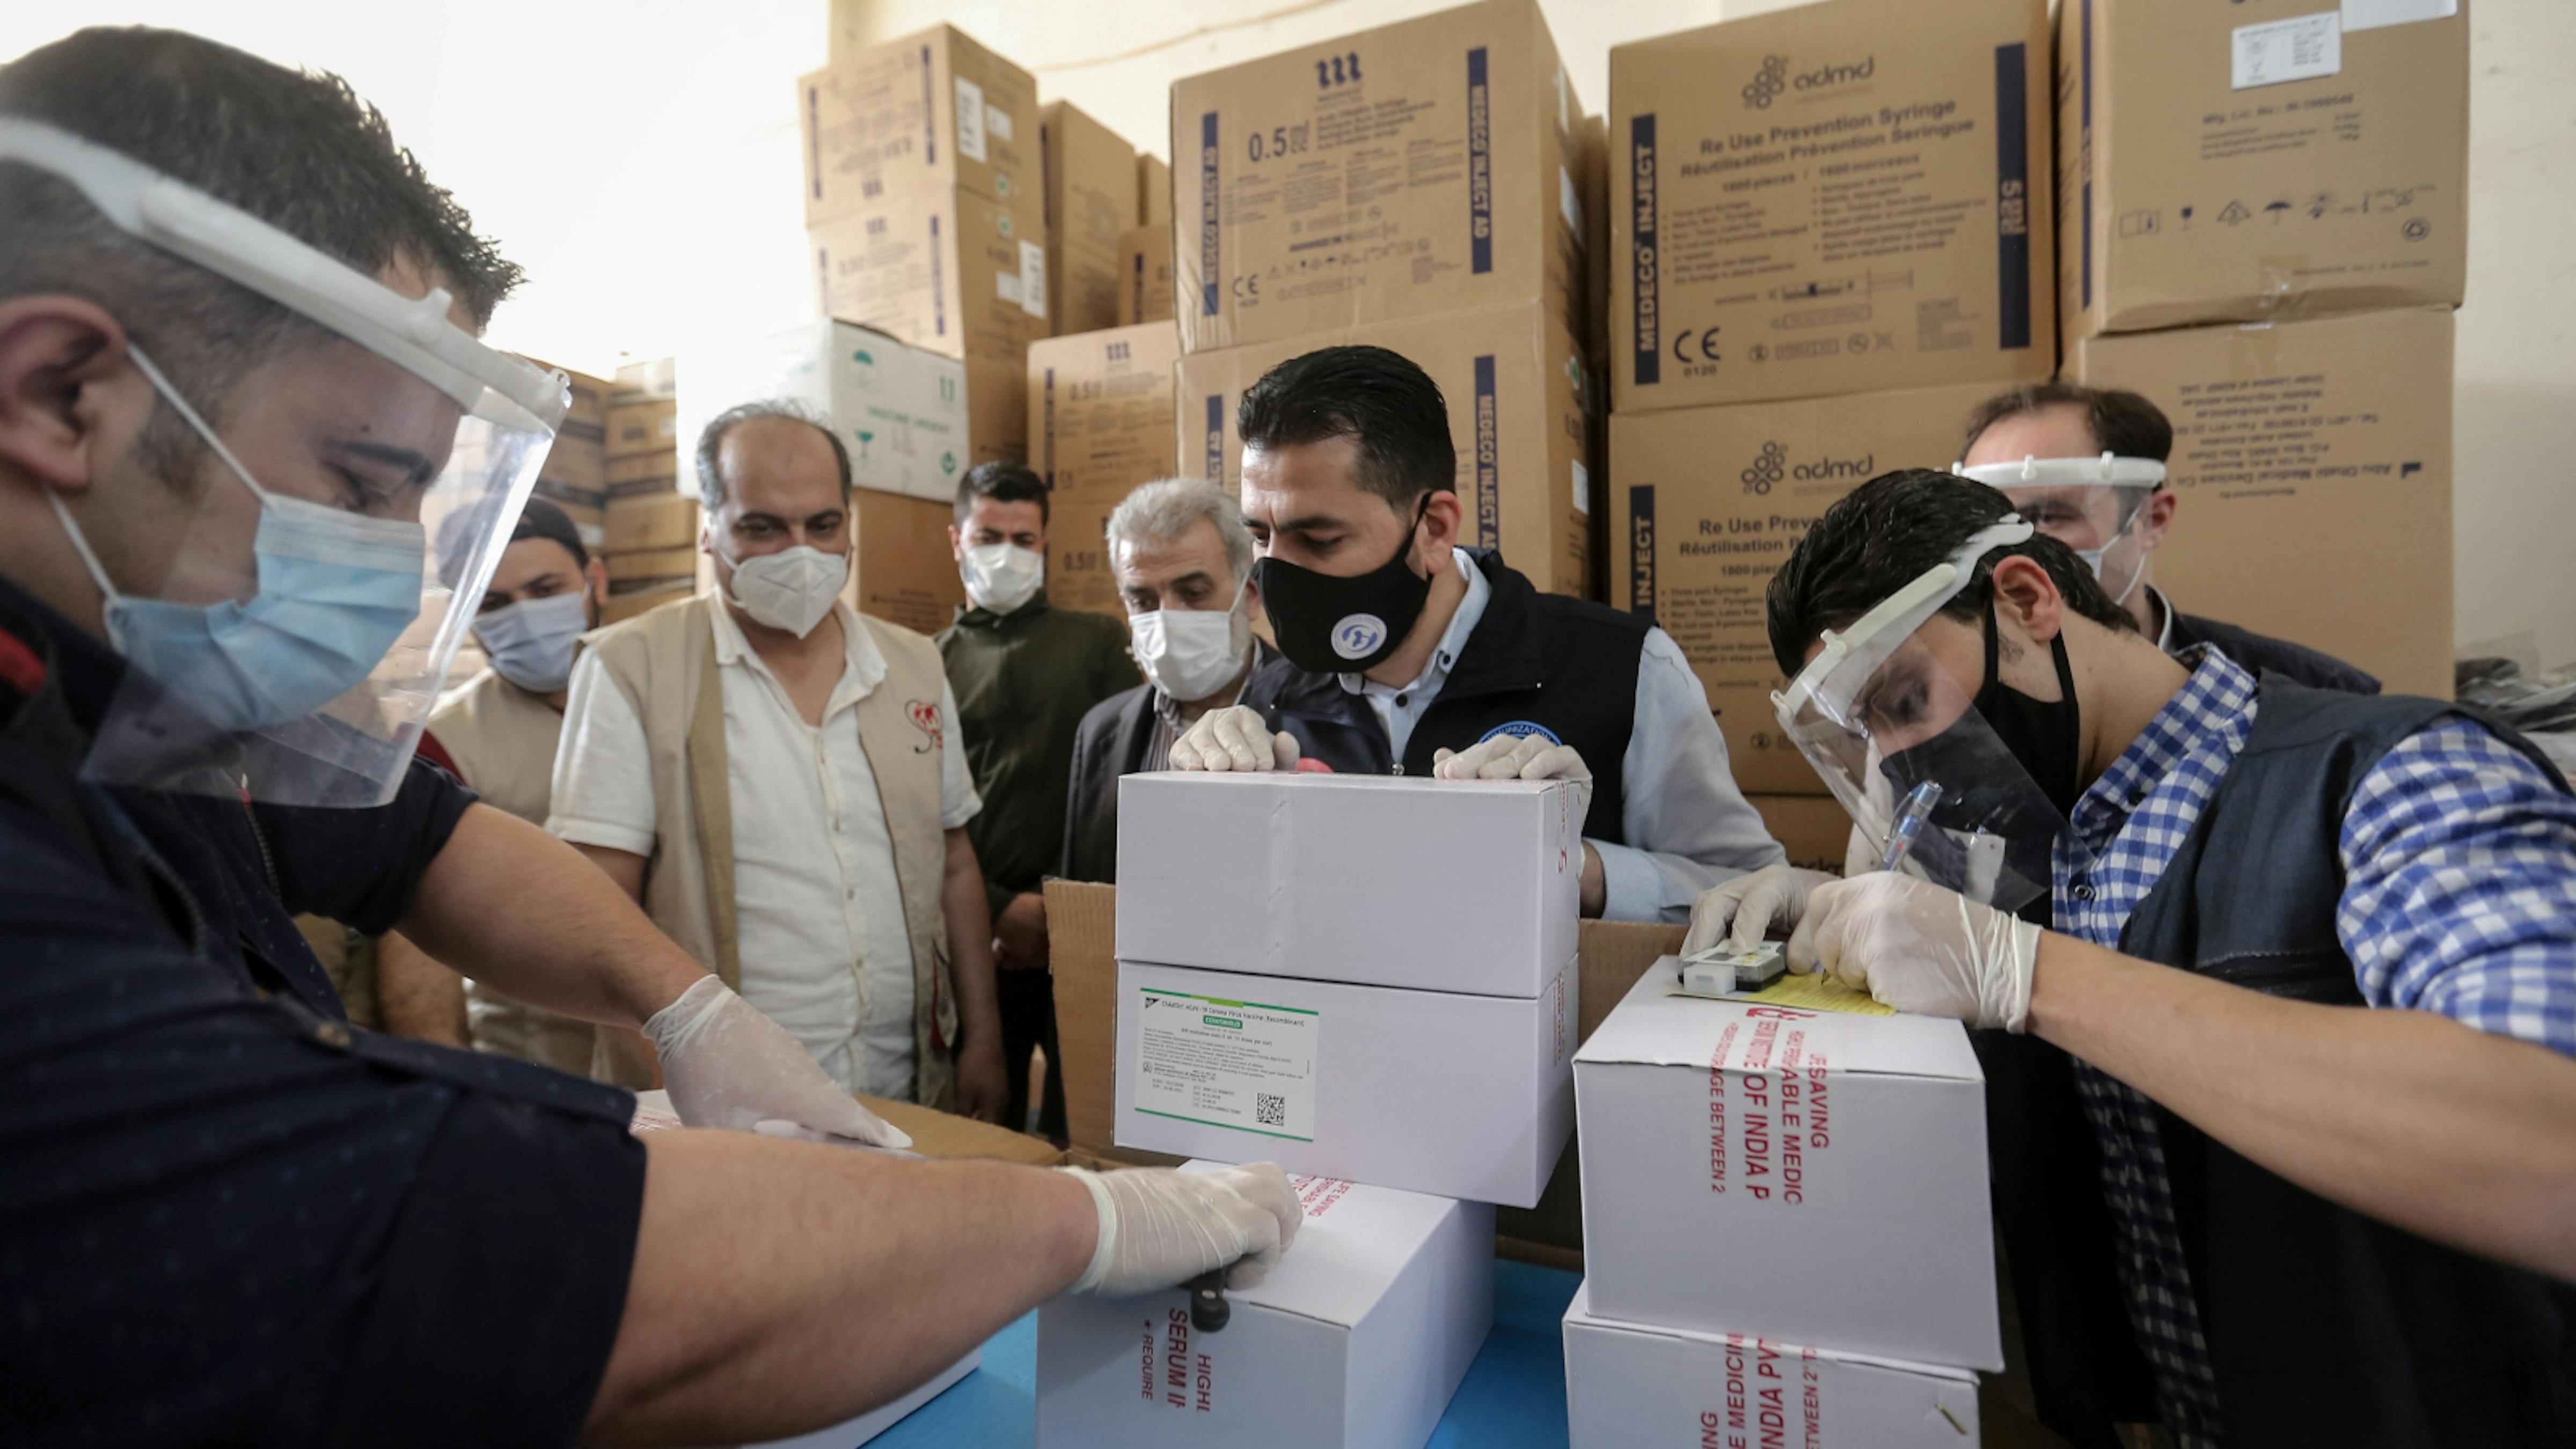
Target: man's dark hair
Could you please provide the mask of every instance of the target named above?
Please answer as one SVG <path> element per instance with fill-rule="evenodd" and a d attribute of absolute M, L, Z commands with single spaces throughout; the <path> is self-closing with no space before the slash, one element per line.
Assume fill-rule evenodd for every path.
<path fill-rule="evenodd" d="M 447 587 L 453 589 L 460 578 L 475 540 L 486 535 L 493 513 L 502 505 L 499 497 L 486 497 L 449 515 L 438 528 L 437 572 Z M 575 524 L 559 506 L 544 498 L 528 498 L 503 547 L 532 537 L 557 542 L 571 554 L 577 569 L 587 569 L 590 557 Z"/>
<path fill-rule="evenodd" d="M 1994 488 L 1944 472 L 1911 468 L 1875 477 L 1832 505 L 1816 522 L 1770 581 L 1767 594 L 1767 631 L 1781 672 L 1794 677 L 1822 630 L 1844 628 L 1930 569 L 1949 560 L 1973 534 L 2013 513 L 2011 502 Z M 2109 629 L 2136 631 L 2136 620 L 2108 596 L 2090 569 L 2065 544 L 2042 533 L 2020 544 L 1995 547 L 1982 555 L 1970 582 L 1939 611 L 1963 623 L 1981 622 L 1987 608 L 1993 568 L 2006 557 L 2028 557 L 2042 565 L 2072 611 Z"/>
<path fill-rule="evenodd" d="M 830 445 L 837 468 L 841 500 L 847 504 L 853 487 L 853 471 L 847 448 L 833 430 L 804 405 L 787 400 L 769 400 L 740 404 L 725 410 L 707 423 L 699 436 L 695 457 L 702 509 L 711 514 L 726 502 L 725 485 L 718 466 L 723 438 L 738 426 L 753 421 L 773 419 L 800 423 L 818 430 Z"/>
<path fill-rule="evenodd" d="M 966 521 L 976 498 L 990 498 L 1000 503 L 1035 502 L 1040 509 L 1042 526 L 1050 520 L 1050 488 L 1039 475 L 1024 465 L 1003 461 L 992 461 L 974 465 L 962 477 L 955 496 L 953 521 L 962 526 Z"/>
<path fill-rule="evenodd" d="M 2068 405 L 2084 408 L 2088 427 L 2098 446 L 2119 456 L 2168 461 L 2174 436 L 2170 422 L 2155 404 L 2136 392 L 2114 389 L 2097 389 L 2071 382 L 2053 381 L 2018 387 L 1982 402 L 1970 415 L 1962 450 L 1962 457 L 1987 430 L 2005 419 L 2036 412 L 2051 406 Z"/>
<path fill-rule="evenodd" d="M 398 262 L 420 269 L 464 304 L 480 326 L 522 278 L 447 192 L 433 185 L 412 155 L 394 142 L 386 119 L 337 76 L 290 70 L 230 47 L 175 30 L 101 27 L 82 30 L 0 66 L 0 115 L 44 123 L 104 146 L 251 214 L 371 276 Z M 307 325 L 288 309 L 130 235 L 98 213 L 69 181 L 33 167 L 0 162 L 0 298 L 52 293 L 80 296 L 111 312 L 210 423 L 247 365 L 295 336 Z M 160 458 L 193 458 L 195 439 L 163 409 L 145 443 Z"/>
<path fill-rule="evenodd" d="M 1358 483 L 1401 513 L 1409 513 L 1416 499 L 1429 491 L 1449 491 L 1455 488 L 1456 454 L 1449 432 L 1447 405 L 1437 385 L 1417 364 L 1395 352 L 1373 346 L 1336 346 L 1305 354 L 1274 367 L 1245 392 L 1238 407 L 1238 433 L 1245 450 L 1299 446 L 1347 436 L 1356 440 L 1360 457 Z"/>

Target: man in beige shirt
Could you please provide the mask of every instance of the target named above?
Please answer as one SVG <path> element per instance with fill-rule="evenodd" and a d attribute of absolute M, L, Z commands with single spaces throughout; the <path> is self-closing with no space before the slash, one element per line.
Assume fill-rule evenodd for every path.
<path fill-rule="evenodd" d="M 708 425 L 697 452 L 706 548 L 715 560 L 718 591 L 659 608 L 593 635 L 574 669 L 547 827 L 609 871 L 672 936 L 799 1041 L 843 1088 L 994 1118 L 1005 1096 L 989 917 L 980 869 L 964 827 L 982 806 L 970 779 L 940 655 L 926 637 L 857 613 L 841 598 L 852 549 L 847 452 L 828 430 L 784 407 L 757 404 L 731 409 Z M 598 1068 L 626 1078 L 637 1070 L 602 1060 Z"/>

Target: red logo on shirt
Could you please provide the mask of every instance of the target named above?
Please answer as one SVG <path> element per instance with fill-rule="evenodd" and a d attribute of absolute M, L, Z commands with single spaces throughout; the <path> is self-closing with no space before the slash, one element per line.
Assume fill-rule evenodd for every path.
<path fill-rule="evenodd" d="M 916 749 L 916 753 L 926 753 L 944 749 L 944 734 L 937 701 L 914 701 L 907 704 L 910 720 L 929 737 L 929 743 Z"/>

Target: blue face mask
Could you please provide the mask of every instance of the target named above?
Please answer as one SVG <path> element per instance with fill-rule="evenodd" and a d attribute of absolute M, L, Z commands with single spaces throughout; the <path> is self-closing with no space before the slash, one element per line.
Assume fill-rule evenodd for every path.
<path fill-rule="evenodd" d="M 112 643 L 127 660 L 225 731 L 254 731 L 311 713 L 366 680 L 420 610 L 426 532 L 419 523 L 373 518 L 263 490 L 152 363 L 129 345 L 129 354 L 162 396 L 262 504 L 254 542 L 258 590 L 251 599 L 204 606 L 133 597 L 117 591 L 57 494 L 48 496 L 94 580 L 106 596 L 103 618 Z"/>
<path fill-rule="evenodd" d="M 587 592 L 576 591 L 520 602 L 478 614 L 472 627 L 494 670 L 511 684 L 532 693 L 549 694 L 566 686 L 581 635 L 589 628 Z"/>

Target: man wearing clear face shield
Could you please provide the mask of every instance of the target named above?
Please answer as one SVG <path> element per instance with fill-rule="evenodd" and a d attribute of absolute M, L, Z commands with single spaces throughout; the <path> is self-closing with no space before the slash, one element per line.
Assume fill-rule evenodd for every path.
<path fill-rule="evenodd" d="M 2024 519 L 2074 550 L 2149 639 L 2171 654 L 2208 642 L 2252 672 L 2268 669 L 2315 687 L 2376 694 L 2376 678 L 2322 652 L 2213 619 L 2181 613 L 2153 581 L 2153 555 L 2172 527 L 2179 500 L 2165 482 L 2174 431 L 2160 409 L 2138 393 L 2059 381 L 2022 386 L 1981 403 L 1969 419 L 1963 457 L 1953 471 L 2003 491 Z"/>
<path fill-rule="evenodd" d="M 1793 682 L 1776 699 L 1781 724 L 1893 867 L 1813 887 L 1793 923 L 1791 969 L 1830 972 L 1893 1005 L 2043 1039 L 2065 1051 L 2098 1154 L 2058 1164 L 2099 1186 L 2108 1227 L 2083 1258 L 2113 1268 L 2158 1417 L 2183 1445 L 2539 1443 L 2576 1398 L 2576 1213 L 2576 800 L 2536 748 L 2476 712 L 2441 701 L 2316 691 L 2203 646 L 2175 661 L 2146 641 L 2069 550 L 2016 517 L 1995 490 L 1942 473 L 1877 478 L 1828 510 L 1773 579 L 1767 600 L 1772 647 Z M 2104 1426 L 2059 1420 L 2081 1441 Z"/>
<path fill-rule="evenodd" d="M 412 936 L 440 958 L 548 1009 L 650 1032 L 685 1120 L 802 1137 L 889 1139 L 778 1030 L 720 989 L 573 851 L 412 760 L 419 729 L 566 404 L 563 381 L 483 347 L 474 334 L 517 276 L 346 86 L 170 31 L 89 30 L 0 66 L 0 954 L 0 1211 L 11 1311 L 0 1317 L 0 1438 L 12 1443 L 455 1443 L 764 1439 L 821 1426 L 895 1395 L 1051 1292 L 1136 1292 L 1280 1247 L 1297 1213 L 1276 1172 L 1244 1168 L 1213 1183 L 907 1162 L 749 1131 L 628 1134 L 632 1097 L 536 1067 L 354 1031 L 290 918 L 299 910 Z M 441 524 L 481 505 L 495 522 L 450 545 Z"/>

